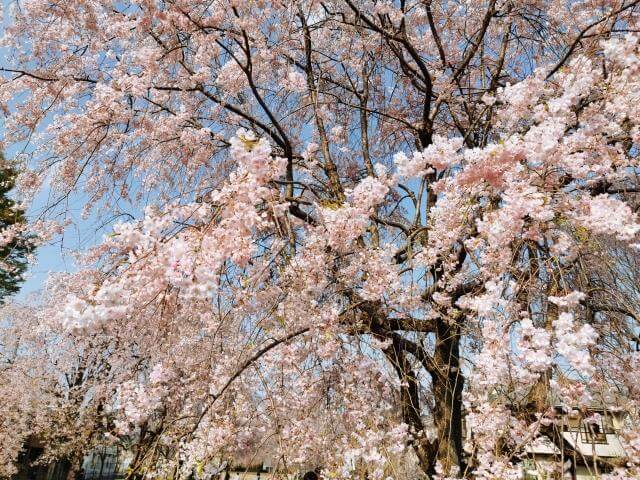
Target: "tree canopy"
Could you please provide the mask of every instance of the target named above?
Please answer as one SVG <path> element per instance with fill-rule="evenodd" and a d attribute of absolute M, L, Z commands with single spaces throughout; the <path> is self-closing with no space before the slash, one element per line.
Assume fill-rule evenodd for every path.
<path fill-rule="evenodd" d="M 43 242 L 70 228 L 72 205 L 111 230 L 99 244 L 77 251 L 78 271 L 52 276 L 38 306 L 7 305 L 0 392 L 0 428 L 0 465 L 8 472 L 29 435 L 46 440 L 48 458 L 66 458 L 77 471 L 84 451 L 104 441 L 130 446 L 135 453 L 130 477 L 190 479 L 200 466 L 268 454 L 279 474 L 317 466 L 325 478 L 518 479 L 531 446 L 542 439 L 555 445 L 549 474 L 560 475 L 568 459 L 574 476 L 578 465 L 614 479 L 640 477 L 639 235 L 640 59 L 640 2 L 631 0 L 243 0 L 33 0 L 14 2 L 2 44 L 9 54 L 1 71 L 0 94 L 8 144 L 23 145 L 16 185 L 25 202 L 49 187 L 49 203 L 31 229 Z M 602 421 L 588 410 L 596 404 L 627 415 L 618 432 L 623 451 L 617 458 L 584 458 L 569 443 L 560 411 L 579 417 L 585 426 Z"/>

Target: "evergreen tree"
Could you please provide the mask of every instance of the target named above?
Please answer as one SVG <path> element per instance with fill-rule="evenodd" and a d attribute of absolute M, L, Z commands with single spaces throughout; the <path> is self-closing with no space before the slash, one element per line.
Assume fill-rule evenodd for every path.
<path fill-rule="evenodd" d="M 16 171 L 4 161 L 4 157 L 0 153 L 0 303 L 8 296 L 18 291 L 23 280 L 23 275 L 27 267 L 27 256 L 32 248 L 31 238 L 21 233 L 13 234 L 15 227 L 25 222 L 24 211 L 16 207 L 16 202 L 8 195 L 15 185 Z"/>

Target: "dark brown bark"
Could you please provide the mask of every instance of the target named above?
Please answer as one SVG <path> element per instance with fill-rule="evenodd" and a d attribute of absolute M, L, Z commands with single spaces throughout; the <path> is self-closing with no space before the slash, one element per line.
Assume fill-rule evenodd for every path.
<path fill-rule="evenodd" d="M 437 437 L 437 460 L 441 465 L 445 472 L 451 472 L 453 467 L 458 467 L 460 473 L 465 472 L 465 461 L 463 455 L 462 395 L 464 384 L 464 378 L 460 369 L 460 326 L 455 320 L 450 323 L 442 321 L 437 325 L 434 361 L 436 372 L 432 376 L 434 403 L 434 409 L 433 414 Z"/>

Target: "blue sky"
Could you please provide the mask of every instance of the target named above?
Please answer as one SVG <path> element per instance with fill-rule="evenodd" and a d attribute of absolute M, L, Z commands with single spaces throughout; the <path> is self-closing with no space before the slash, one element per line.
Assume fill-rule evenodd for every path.
<path fill-rule="evenodd" d="M 68 255 L 69 249 L 81 244 L 87 244 L 94 240 L 91 235 L 91 230 L 83 231 L 87 226 L 83 226 L 81 230 L 65 232 L 64 242 L 58 241 L 54 244 L 42 246 L 37 252 L 38 262 L 30 268 L 28 276 L 18 297 L 23 300 L 29 293 L 33 293 L 41 288 L 49 273 L 53 271 L 68 271 L 74 269 L 73 260 Z M 28 213 L 31 216 L 37 215 L 46 203 L 49 195 L 49 189 L 45 188 L 35 200 Z M 0 67 L 7 65 L 7 53 L 5 49 L 0 48 Z M 20 146 L 11 146 L 4 153 L 7 158 L 12 158 Z M 4 18 L 0 28 L 0 35 L 4 35 L 6 26 L 11 19 Z M 4 137 L 4 118 L 0 115 L 0 137 Z M 4 12 L 8 12 L 9 0 L 3 0 Z"/>

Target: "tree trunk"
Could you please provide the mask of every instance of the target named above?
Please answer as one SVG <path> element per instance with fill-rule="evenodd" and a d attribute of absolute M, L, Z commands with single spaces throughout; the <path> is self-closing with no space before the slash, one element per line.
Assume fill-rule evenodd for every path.
<path fill-rule="evenodd" d="M 69 462 L 69 469 L 66 476 L 67 480 L 78 480 L 78 473 L 79 473 L 85 456 L 81 453 L 80 454 L 76 454 L 66 460 Z"/>
<path fill-rule="evenodd" d="M 464 472 L 466 467 L 463 455 L 462 395 L 464 384 L 464 378 L 460 369 L 459 349 L 460 335 L 460 325 L 456 322 L 447 323 L 440 321 L 437 326 L 434 356 L 435 372 L 432 376 L 434 401 L 434 421 L 437 438 L 437 454 L 436 458 L 445 474 L 454 474 L 453 469 L 457 467 L 461 476 Z"/>
<path fill-rule="evenodd" d="M 417 457 L 421 469 L 428 475 L 433 475 L 435 472 L 433 459 L 435 458 L 433 444 L 428 440 L 421 417 L 421 413 L 419 393 L 419 385 L 417 377 L 407 357 L 406 353 L 395 338 L 393 344 L 390 348 L 385 350 L 385 354 L 394 367 L 402 384 L 400 393 L 403 421 L 410 427 L 410 431 L 412 438 L 410 443 Z"/>

